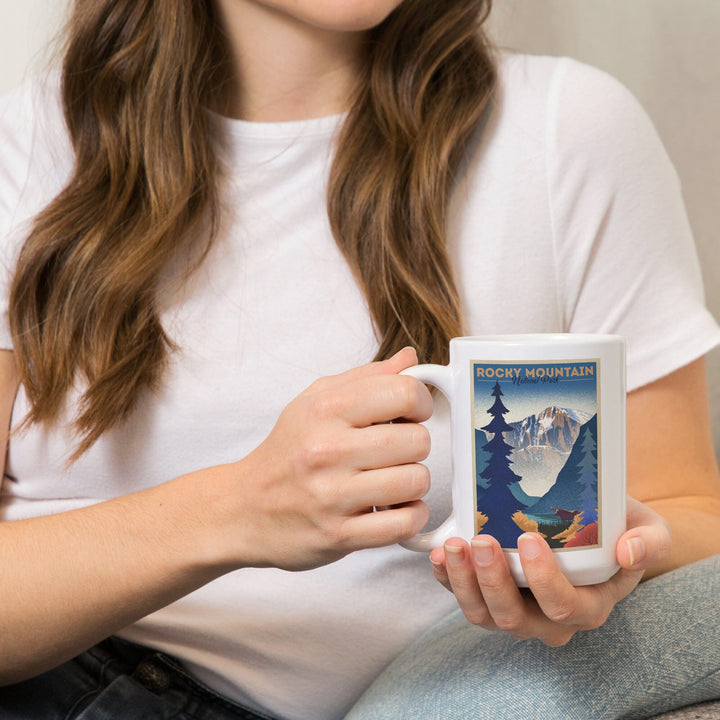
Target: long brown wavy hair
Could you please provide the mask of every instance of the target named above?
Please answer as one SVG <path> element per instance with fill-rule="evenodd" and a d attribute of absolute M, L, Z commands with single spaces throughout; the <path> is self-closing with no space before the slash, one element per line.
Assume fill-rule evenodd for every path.
<path fill-rule="evenodd" d="M 10 294 L 10 322 L 19 370 L 32 408 L 26 423 L 53 423 L 69 391 L 81 377 L 85 388 L 75 422 L 80 439 L 74 459 L 132 411 L 140 393 L 157 385 L 173 344 L 161 325 L 157 299 L 158 284 L 170 257 L 203 257 L 215 232 L 221 183 L 215 129 L 205 108 L 217 106 L 226 78 L 227 58 L 212 0 L 75 0 L 64 54 L 61 91 L 65 119 L 77 162 L 67 187 L 39 214 L 21 251 Z M 458 165 L 492 95 L 496 71 L 481 26 L 489 11 L 490 0 L 405 0 L 382 24 L 368 32 L 364 70 L 338 140 L 329 180 L 328 211 L 333 233 L 366 297 L 379 341 L 378 358 L 386 357 L 407 344 L 416 346 L 422 361 L 446 362 L 448 339 L 461 333 L 460 305 L 445 244 L 447 203 Z M 198 236 L 206 240 L 198 253 Z"/>

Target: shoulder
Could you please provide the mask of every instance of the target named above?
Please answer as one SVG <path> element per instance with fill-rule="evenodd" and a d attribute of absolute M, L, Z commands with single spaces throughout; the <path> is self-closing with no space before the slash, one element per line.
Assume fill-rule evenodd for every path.
<path fill-rule="evenodd" d="M 537 161 L 538 176 L 545 182 L 551 206 L 573 203 L 579 195 L 608 204 L 617 195 L 659 197 L 679 194 L 679 180 L 663 144 L 648 114 L 630 90 L 607 72 L 569 58 L 501 53 L 498 62 L 498 89 L 494 119 L 489 123 L 491 132 L 484 142 L 491 146 L 496 142 L 505 148 L 505 156 L 520 152 L 524 163 L 530 158 Z M 644 204 L 649 209 L 653 202 Z"/>
<path fill-rule="evenodd" d="M 617 79 L 605 71 L 567 57 L 538 56 L 501 52 L 498 58 L 498 92 L 499 104 L 509 119 L 525 126 L 526 131 L 542 133 L 550 151 L 557 152 L 582 145 L 591 150 L 593 143 L 621 143 L 627 138 L 645 137 L 655 146 L 657 139 L 654 128 L 646 112 L 633 94 Z"/>
<path fill-rule="evenodd" d="M 500 86 L 512 94 L 534 94 L 540 97 L 547 97 L 558 90 L 566 87 L 576 94 L 579 101 L 599 99 L 605 99 L 611 96 L 623 97 L 626 101 L 633 96 L 620 81 L 608 73 L 596 67 L 569 57 L 559 56 L 532 55 L 507 51 L 499 51 L 496 57 Z"/>
<path fill-rule="evenodd" d="M 470 149 L 470 167 L 480 174 L 487 163 L 497 163 L 498 167 L 522 168 L 540 183 L 551 183 L 557 179 L 585 183 L 591 180 L 599 186 L 616 184 L 624 178 L 626 165 L 634 172 L 641 172 L 644 165 L 663 165 L 663 172 L 673 174 L 664 148 L 648 115 L 636 98 L 620 81 L 602 70 L 566 57 L 538 56 L 501 52 L 497 56 L 497 87 L 486 119 Z"/>
<path fill-rule="evenodd" d="M 2 152 L 0 159 L 0 234 L 4 237 L 16 225 L 34 215 L 62 188 L 72 165 L 72 154 L 63 117 L 59 91 L 59 76 L 52 74 L 34 78 L 0 99 L 0 145 Z"/>

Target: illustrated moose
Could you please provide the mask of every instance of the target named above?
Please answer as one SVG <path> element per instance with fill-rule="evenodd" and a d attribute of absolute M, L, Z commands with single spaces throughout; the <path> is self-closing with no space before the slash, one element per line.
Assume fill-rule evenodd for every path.
<path fill-rule="evenodd" d="M 576 515 L 577 515 L 577 511 L 573 511 L 567 510 L 563 508 L 559 508 L 551 507 L 555 514 L 564 522 L 573 521 Z"/>

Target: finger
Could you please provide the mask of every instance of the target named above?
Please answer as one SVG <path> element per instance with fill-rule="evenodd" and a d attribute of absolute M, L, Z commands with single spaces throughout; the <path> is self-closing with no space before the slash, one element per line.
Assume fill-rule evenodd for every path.
<path fill-rule="evenodd" d="M 493 537 L 480 535 L 471 540 L 472 556 L 476 581 L 482 593 L 487 610 L 498 628 L 517 634 L 528 633 L 526 604 L 511 575 L 499 543 Z"/>
<path fill-rule="evenodd" d="M 559 569 L 551 550 L 543 538 L 534 533 L 525 533 L 518 538 L 518 551 L 522 566 L 528 585 L 545 616 L 554 622 L 578 624 L 581 619 L 578 615 L 579 611 L 579 603 L 577 591 Z"/>
<path fill-rule="evenodd" d="M 666 558 L 670 551 L 670 534 L 668 529 L 664 527 L 645 526 L 637 528 L 622 535 L 616 547 L 617 560 L 621 567 L 628 570 L 643 571 L 653 567 Z"/>
<path fill-rule="evenodd" d="M 418 361 L 417 354 L 413 347 L 405 347 L 388 359 L 365 364 L 338 374 L 326 376 L 316 381 L 310 389 L 323 391 L 338 387 L 347 383 L 374 376 L 386 374 L 398 374 L 409 367 L 417 365 Z"/>
<path fill-rule="evenodd" d="M 435 578 L 449 591 L 452 592 L 452 588 L 450 584 L 444 559 L 444 550 L 441 548 L 435 548 L 430 553 L 429 557 Z"/>
<path fill-rule="evenodd" d="M 370 377 L 366 377 L 321 391 L 312 387 L 301 396 L 309 403 L 316 421 L 333 421 L 339 419 L 351 427 L 361 428 L 401 418 L 415 422 L 423 422 L 432 415 L 433 405 L 432 396 L 425 385 L 415 378 L 403 375 L 384 374 Z"/>
<path fill-rule="evenodd" d="M 627 510 L 627 523 L 628 529 L 645 525 L 662 525 L 667 526 L 666 520 L 654 510 L 646 504 L 629 496 L 626 498 Z"/>
<path fill-rule="evenodd" d="M 666 558 L 670 553 L 672 541 L 669 526 L 666 520 L 648 506 L 628 497 L 628 531 L 622 535 L 616 547 L 617 559 L 622 568 L 643 571 L 654 566 Z"/>
<path fill-rule="evenodd" d="M 363 428 L 335 427 L 332 433 L 321 436 L 317 433 L 308 433 L 308 438 L 302 438 L 302 446 L 297 458 L 298 464 L 306 471 L 313 473 L 330 469 L 340 471 L 341 477 L 347 470 L 353 478 L 362 472 L 418 463 L 428 457 L 431 441 L 428 429 L 418 423 L 380 424 Z M 329 478 L 320 488 L 323 494 L 344 495 L 353 490 Z"/>
<path fill-rule="evenodd" d="M 589 628 L 597 627 L 605 621 L 615 602 L 608 587 L 596 586 L 577 588 L 572 585 L 559 568 L 551 550 L 543 538 L 534 533 L 526 533 L 518 538 L 518 549 L 524 573 L 534 597 L 544 616 L 554 623 L 562 625 Z"/>
<path fill-rule="evenodd" d="M 427 506 L 423 501 L 419 500 L 403 505 L 385 509 L 375 512 L 366 512 L 346 519 L 344 531 L 345 541 L 341 543 L 353 550 L 381 547 L 391 545 L 410 538 L 422 530 L 429 518 L 429 511 Z"/>
<path fill-rule="evenodd" d="M 493 627 L 492 619 L 487 606 L 477 579 L 471 558 L 470 548 L 466 542 L 457 538 L 452 538 L 444 544 L 445 558 L 445 564 L 448 580 L 459 606 L 466 618 L 470 623 L 487 627 Z"/>
<path fill-rule="evenodd" d="M 399 418 L 418 423 L 426 421 L 433 413 L 433 402 L 431 394 L 425 385 L 414 377 L 402 375 L 379 375 L 360 379 L 339 389 L 338 394 L 338 414 L 354 427 L 364 427 L 379 423 L 386 423 Z"/>
<path fill-rule="evenodd" d="M 343 510 L 349 513 L 357 512 L 365 508 L 398 505 L 422 499 L 430 489 L 430 476 L 428 468 L 418 463 L 415 463 L 362 472 L 349 481 L 347 501 Z"/>
<path fill-rule="evenodd" d="M 431 447 L 431 437 L 426 427 L 416 423 L 399 423 L 374 425 L 359 429 L 354 437 L 356 443 L 348 460 L 359 470 L 369 470 L 422 461 L 428 457 Z"/>

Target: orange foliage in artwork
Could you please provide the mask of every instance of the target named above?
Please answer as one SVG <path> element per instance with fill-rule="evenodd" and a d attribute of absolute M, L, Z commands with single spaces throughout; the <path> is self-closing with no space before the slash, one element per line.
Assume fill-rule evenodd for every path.
<path fill-rule="evenodd" d="M 525 532 L 537 533 L 544 537 L 548 537 L 543 533 L 539 532 L 537 521 L 531 519 L 525 514 L 518 510 L 511 516 L 516 525 Z"/>
<path fill-rule="evenodd" d="M 567 548 L 567 543 L 584 527 L 581 523 L 582 513 L 577 513 L 569 527 L 567 527 L 564 531 L 553 536 L 553 539 L 559 540 L 564 543 Z"/>
<path fill-rule="evenodd" d="M 488 522 L 488 516 L 478 510 L 476 513 L 476 529 L 477 527 L 476 533 L 479 534 L 482 530 L 483 526 Z"/>

